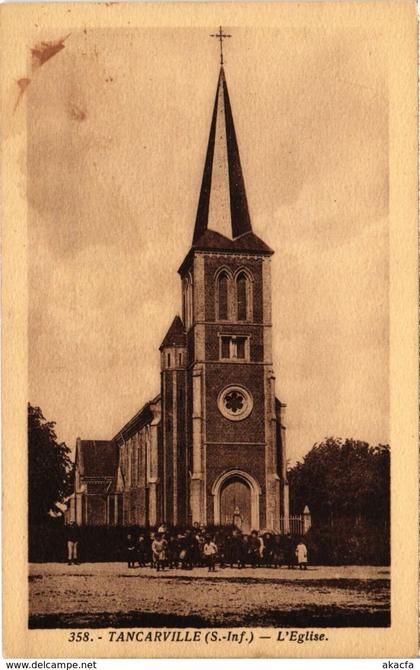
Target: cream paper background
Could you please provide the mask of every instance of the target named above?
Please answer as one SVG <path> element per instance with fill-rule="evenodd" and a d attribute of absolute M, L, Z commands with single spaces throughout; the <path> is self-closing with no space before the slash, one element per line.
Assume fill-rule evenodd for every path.
<path fill-rule="evenodd" d="M 4 207 L 3 246 L 3 572 L 5 653 L 10 656 L 112 657 L 117 656 L 239 656 L 371 656 L 416 654 L 417 626 L 417 354 L 416 157 L 416 12 L 414 3 L 207 4 L 159 5 L 55 5 L 3 6 L 1 27 L 2 55 L 2 187 Z M 385 426 L 389 401 L 390 441 L 392 452 L 392 625 L 390 629 L 330 629 L 328 644 L 300 645 L 262 641 L 246 648 L 184 644 L 119 645 L 103 643 L 69 644 L 67 631 L 27 631 L 26 493 L 26 405 L 28 398 L 28 348 L 35 348 L 30 361 L 37 359 L 33 330 L 28 338 L 28 258 L 39 259 L 40 272 L 49 260 L 42 257 L 42 245 L 27 227 L 27 184 L 28 132 L 38 121 L 27 117 L 26 99 L 31 92 L 28 88 L 15 106 L 19 90 L 16 81 L 29 74 L 29 49 L 41 40 L 56 40 L 70 33 L 79 34 L 86 30 L 100 31 L 112 41 L 112 31 L 152 28 L 165 29 L 169 40 L 180 33 L 187 44 L 189 28 L 193 39 L 197 40 L 197 30 L 222 24 L 234 35 L 249 30 L 267 31 L 267 44 L 273 30 L 296 31 L 297 36 L 305 30 L 354 38 L 354 54 L 357 59 L 360 35 L 372 34 L 372 44 L 378 45 L 378 34 L 384 57 L 388 62 L 387 92 L 389 99 L 389 212 L 390 394 L 385 384 L 378 391 L 380 410 L 377 421 Z M 234 87 L 227 68 L 234 113 L 242 156 L 251 212 L 253 180 L 246 163 L 247 116 L 234 101 L 242 93 Z M 57 272 L 50 288 L 57 291 L 51 307 L 59 303 L 59 290 L 67 290 L 66 277 Z M 197 179 L 201 179 L 202 157 L 194 145 L 185 151 L 199 161 Z M 357 345 L 346 363 L 349 381 L 353 375 L 351 360 L 359 364 Z M 108 348 L 97 340 L 97 359 L 91 357 L 92 371 Z M 332 56 L 321 63 L 307 63 L 312 70 L 333 67 Z M 50 197 L 47 180 L 54 181 L 54 173 L 45 175 L 40 197 Z M 117 290 L 130 292 L 130 276 L 122 277 Z M 260 186 L 260 198 L 270 187 L 271 172 L 267 169 L 265 186 Z M 346 262 L 357 265 L 359 249 L 354 248 Z M 165 297 L 150 305 L 152 314 L 162 309 Z M 216 67 L 204 75 L 210 79 L 213 96 Z M 176 312 L 180 306 L 168 300 L 163 307 Z M 148 336 L 157 344 L 160 335 L 152 327 Z M 32 383 L 36 389 L 43 381 L 33 373 Z M 171 239 L 173 219 L 164 220 Z M 167 136 L 161 146 L 163 155 L 172 138 Z M 49 419 L 48 403 L 37 399 Z M 340 180 L 340 157 L 337 153 L 337 179 Z M 123 250 L 113 263 L 125 262 Z M 184 227 L 190 236 L 194 218 Z M 280 255 L 283 248 L 267 239 Z M 372 134 L 385 122 L 380 116 Z M 312 104 L 311 90 L 303 104 Z M 29 325 L 36 330 L 36 312 Z M 265 49 L 263 56 L 269 64 L 270 52 Z M 254 223 L 254 229 L 265 238 L 264 232 Z M 198 195 L 197 187 L 192 199 L 195 206 Z M 92 398 L 95 389 L 87 388 L 86 392 Z M 213 45 L 215 66 L 218 48 Z M 159 193 L 150 211 L 159 204 Z M 273 295 L 282 289 L 274 284 Z M 87 276 L 85 292 L 89 293 L 89 280 Z M 69 245 L 72 239 L 56 242 Z M 44 175 L 47 162 L 39 168 Z M 361 341 L 360 350 L 370 345 Z M 115 166 L 121 175 L 124 166 Z M 81 392 L 77 401 L 86 401 Z M 351 115 L 351 108 L 340 112 Z M 370 298 L 367 286 L 366 305 Z M 173 132 L 182 133 L 182 126 Z M 75 373 L 69 368 L 68 377 Z"/>

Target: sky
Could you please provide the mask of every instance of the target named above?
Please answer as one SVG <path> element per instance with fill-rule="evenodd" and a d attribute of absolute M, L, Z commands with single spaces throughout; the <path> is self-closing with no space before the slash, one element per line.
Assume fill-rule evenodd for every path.
<path fill-rule="evenodd" d="M 141 406 L 159 392 L 159 346 L 175 314 L 181 312 L 180 280 L 177 271 L 191 244 L 219 66 L 217 41 L 208 37 L 218 26 L 198 28 L 90 29 L 73 31 L 56 54 L 36 70 L 26 91 L 28 140 L 27 155 L 29 262 L 29 402 L 41 407 L 47 419 L 56 421 L 57 437 L 73 448 L 77 435 L 84 439 L 109 439 Z M 326 436 L 352 437 L 375 444 L 389 442 L 388 289 L 388 111 L 387 60 L 381 36 L 359 29 L 285 28 L 249 29 L 226 25 L 225 66 L 253 229 L 276 252 L 272 260 L 273 342 L 277 395 L 286 405 L 287 453 L 292 464 Z"/>

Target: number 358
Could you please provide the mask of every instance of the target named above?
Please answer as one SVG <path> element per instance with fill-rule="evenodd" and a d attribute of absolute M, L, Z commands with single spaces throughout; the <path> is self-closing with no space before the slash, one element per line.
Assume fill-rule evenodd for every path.
<path fill-rule="evenodd" d="M 72 631 L 69 633 L 69 637 L 68 641 L 71 642 L 79 642 L 90 641 L 91 637 L 90 638 L 90 634 L 88 631 L 80 632 L 82 631 L 74 632 L 76 631 Z"/>

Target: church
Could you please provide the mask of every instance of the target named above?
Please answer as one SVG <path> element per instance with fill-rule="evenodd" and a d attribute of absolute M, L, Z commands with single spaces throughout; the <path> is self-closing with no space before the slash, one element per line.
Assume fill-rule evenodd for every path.
<path fill-rule="evenodd" d="M 273 250 L 253 231 L 225 73 L 222 59 L 218 80 L 191 247 L 178 269 L 182 290 L 182 303 L 159 347 L 161 372 L 159 393 L 142 407 L 109 441 L 76 440 L 75 489 L 69 505 L 68 518 L 80 525 L 122 525 L 155 526 L 162 523 L 183 526 L 195 523 L 210 525 L 238 523 L 244 532 L 266 529 L 287 533 L 289 514 L 285 435 L 282 414 L 284 406 L 276 396 L 272 351 L 271 280 L 270 267 Z"/>

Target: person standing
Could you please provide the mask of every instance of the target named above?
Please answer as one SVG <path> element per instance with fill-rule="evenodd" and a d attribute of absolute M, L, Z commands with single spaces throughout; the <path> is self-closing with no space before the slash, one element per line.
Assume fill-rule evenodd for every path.
<path fill-rule="evenodd" d="M 178 567 L 179 547 L 178 541 L 174 533 L 171 533 L 168 538 L 167 543 L 167 563 L 168 567 L 173 569 Z"/>
<path fill-rule="evenodd" d="M 308 569 L 307 568 L 308 557 L 307 552 L 307 548 L 303 541 L 301 540 L 297 546 L 295 552 L 299 569 L 304 570 Z"/>
<path fill-rule="evenodd" d="M 217 531 L 215 536 L 214 541 L 218 549 L 218 553 L 219 565 L 222 570 L 225 566 L 226 556 L 226 538 L 224 534 L 220 531 Z"/>
<path fill-rule="evenodd" d="M 181 564 L 183 569 L 193 570 L 193 559 L 195 552 L 195 547 L 196 543 L 193 535 L 189 529 L 187 529 L 184 536 L 181 554 Z"/>
<path fill-rule="evenodd" d="M 181 569 L 187 569 L 188 565 L 188 551 L 186 533 L 179 533 L 177 538 L 177 542 L 179 551 L 178 557 L 180 562 Z"/>
<path fill-rule="evenodd" d="M 243 534 L 242 537 L 242 542 L 241 563 L 242 567 L 245 568 L 250 561 L 250 555 L 249 557 L 250 552 L 249 547 L 249 537 L 247 534 Z"/>
<path fill-rule="evenodd" d="M 225 531 L 222 542 L 222 563 L 221 567 L 223 568 L 232 562 L 232 537 L 230 531 Z M 220 548 L 220 541 L 219 546 Z"/>
<path fill-rule="evenodd" d="M 200 530 L 200 534 L 197 537 L 198 546 L 199 558 L 199 564 L 201 565 L 205 564 L 204 554 L 203 553 L 204 545 L 206 541 L 207 534 L 206 534 L 205 530 Z"/>
<path fill-rule="evenodd" d="M 249 558 L 252 568 L 256 568 L 260 563 L 260 541 L 258 537 L 258 533 L 256 530 L 252 530 L 248 543 L 249 553 Z"/>
<path fill-rule="evenodd" d="M 238 529 L 236 527 L 232 532 L 230 540 L 230 557 L 231 569 L 236 565 L 240 570 L 242 567 L 242 549 L 243 545 L 241 535 Z"/>
<path fill-rule="evenodd" d="M 136 542 L 133 534 L 128 533 L 126 539 L 126 552 L 127 562 L 128 568 L 135 568 L 136 548 Z"/>
<path fill-rule="evenodd" d="M 289 569 L 294 569 L 296 555 L 295 557 L 295 551 L 294 546 L 293 539 L 290 533 L 286 536 L 285 548 L 286 556 L 286 557 L 288 568 Z"/>
<path fill-rule="evenodd" d="M 265 567 L 270 567 L 272 564 L 273 542 L 273 536 L 271 532 L 265 532 L 263 536 L 263 542 L 264 546 L 263 553 L 263 563 Z"/>
<path fill-rule="evenodd" d="M 205 541 L 201 534 L 201 531 L 196 531 L 191 534 L 191 542 L 192 562 L 194 566 L 201 566 L 203 561 L 202 549 Z"/>
<path fill-rule="evenodd" d="M 158 533 L 152 544 L 152 549 L 154 561 L 157 571 L 163 570 L 166 562 L 166 551 L 167 543 L 165 539 Z"/>
<path fill-rule="evenodd" d="M 140 534 L 138 540 L 136 549 L 137 559 L 139 567 L 145 567 L 146 563 L 146 559 L 147 549 L 144 534 Z"/>
<path fill-rule="evenodd" d="M 280 567 L 284 558 L 284 552 L 282 546 L 282 540 L 281 536 L 277 534 L 274 537 L 273 549 L 273 553 L 272 557 L 273 565 L 276 568 Z"/>
<path fill-rule="evenodd" d="M 215 572 L 215 567 L 217 552 L 217 547 L 215 542 L 209 537 L 207 537 L 203 546 L 203 552 L 204 558 L 208 566 L 208 572 Z"/>
<path fill-rule="evenodd" d="M 150 566 L 151 568 L 155 568 L 156 566 L 154 562 L 154 556 L 152 548 L 153 543 L 156 537 L 156 533 L 153 531 L 151 531 L 148 537 L 147 546 L 147 555 L 148 559 L 150 562 Z"/>
<path fill-rule="evenodd" d="M 74 521 L 70 525 L 66 526 L 67 555 L 68 559 L 68 565 L 75 564 L 79 564 L 78 557 L 78 547 L 80 535 L 78 526 Z"/>

